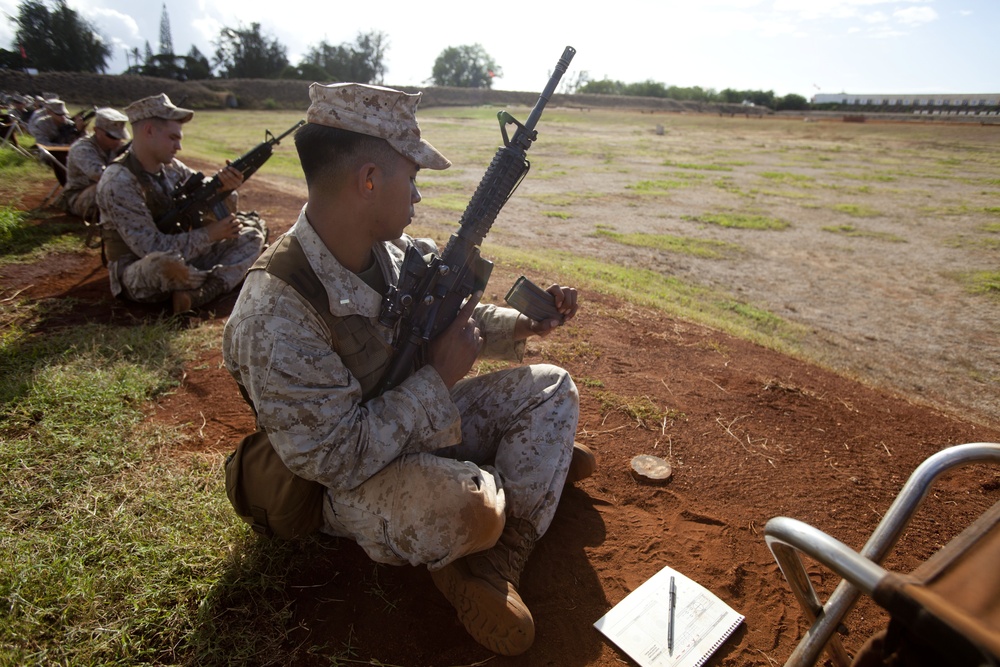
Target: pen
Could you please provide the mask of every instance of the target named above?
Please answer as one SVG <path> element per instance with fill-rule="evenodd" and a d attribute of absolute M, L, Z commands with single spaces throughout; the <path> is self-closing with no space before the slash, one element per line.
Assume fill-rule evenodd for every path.
<path fill-rule="evenodd" d="M 676 597 L 676 592 L 675 579 L 671 575 L 669 587 L 668 610 L 668 637 L 667 641 L 668 649 L 668 655 L 672 656 L 674 636 L 675 615 Z"/>

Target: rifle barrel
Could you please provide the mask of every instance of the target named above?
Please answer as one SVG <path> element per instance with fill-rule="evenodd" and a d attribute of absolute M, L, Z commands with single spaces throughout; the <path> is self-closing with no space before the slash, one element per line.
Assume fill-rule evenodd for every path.
<path fill-rule="evenodd" d="M 539 98 L 525 123 L 525 127 L 530 131 L 534 128 L 543 112 L 544 108 L 569 65 L 576 52 L 575 48 L 571 46 L 566 46 L 562 55 L 558 61 L 554 72 L 545 88 L 540 95 Z"/>

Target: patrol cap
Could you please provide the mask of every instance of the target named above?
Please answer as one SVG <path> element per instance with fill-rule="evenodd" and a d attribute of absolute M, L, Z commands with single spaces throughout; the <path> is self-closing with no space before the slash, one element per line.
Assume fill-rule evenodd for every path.
<path fill-rule="evenodd" d="M 44 105 L 47 110 L 52 113 L 61 116 L 65 116 L 67 113 L 67 109 L 65 103 L 59 99 L 50 99 L 45 101 Z"/>
<path fill-rule="evenodd" d="M 420 131 L 415 115 L 421 93 L 411 94 L 385 87 L 354 83 L 323 84 L 313 83 L 309 89 L 311 104 L 307 112 L 307 122 L 343 129 L 384 139 L 398 152 L 423 168 L 442 170 L 451 166 L 451 162 L 429 143 L 421 138 Z"/>
<path fill-rule="evenodd" d="M 129 138 L 129 134 L 125 127 L 125 123 L 128 119 L 128 117 L 115 109 L 108 107 L 96 109 L 94 124 L 95 128 L 100 128 L 107 134 L 115 139 L 124 140 Z"/>
<path fill-rule="evenodd" d="M 161 94 L 144 98 L 130 104 L 124 110 L 130 123 L 134 123 L 149 118 L 156 118 L 177 121 L 181 123 L 186 123 L 193 117 L 194 111 L 187 109 L 179 108 L 172 103 L 166 94 Z"/>

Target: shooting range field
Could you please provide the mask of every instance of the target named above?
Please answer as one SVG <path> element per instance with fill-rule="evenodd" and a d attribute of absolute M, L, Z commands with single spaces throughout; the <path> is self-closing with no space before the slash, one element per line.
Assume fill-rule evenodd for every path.
<path fill-rule="evenodd" d="M 176 664 L 415 665 L 621 665 L 629 659 L 591 626 L 612 606 L 667 564 L 697 581 L 747 617 L 709 664 L 737 667 L 783 664 L 806 625 L 763 539 L 763 525 L 774 515 L 805 520 L 859 549 L 915 466 L 946 445 L 1000 440 L 1000 127 L 970 124 L 851 122 L 550 107 L 542 115 L 527 177 L 504 208 L 481 248 L 496 264 L 484 300 L 500 303 L 517 276 L 580 287 L 582 306 L 576 319 L 552 336 L 530 342 L 524 362 L 558 363 L 572 372 L 582 396 L 578 439 L 596 451 L 597 475 L 566 490 L 554 524 L 529 561 L 520 588 L 538 628 L 535 646 L 520 658 L 494 657 L 468 637 L 423 568 L 376 566 L 355 545 L 324 538 L 296 545 L 261 544 L 232 515 L 224 496 L 221 461 L 254 421 L 221 363 L 221 329 L 235 297 L 225 298 L 213 312 L 167 329 L 166 344 L 188 346 L 165 386 L 149 393 L 123 441 L 135 443 L 120 467 L 188 482 L 153 488 L 117 474 L 70 504 L 58 488 L 5 518 L 2 577 L 21 582 L 6 594 L 15 613 L 0 628 L 0 643 L 16 663 L 44 653 L 46 660 Z M 0 315 L 8 329 L 8 357 L 67 332 L 93 326 L 103 335 L 162 323 L 159 308 L 126 306 L 111 299 L 99 251 L 83 246 L 84 230 L 49 210 L 34 224 L 62 229 L 63 242 L 44 256 L 0 257 Z M 418 174 L 422 198 L 408 233 L 446 243 L 501 140 L 496 108 L 432 107 L 419 111 L 423 135 L 455 163 L 450 170 Z M 1000 475 L 974 466 L 948 475 L 933 491 L 886 565 L 908 571 L 1000 498 Z M 287 111 L 199 111 L 186 129 L 182 160 L 207 174 L 303 116 Z M 94 589 L 109 600 L 98 613 L 71 591 L 48 604 L 73 613 L 29 613 L 30 583 L 50 555 L 90 564 L 67 581 L 76 581 L 119 561 L 131 563 L 141 585 Z M 241 191 L 241 208 L 261 212 L 275 236 L 292 225 L 307 195 L 290 137 Z M 61 538 L 62 550 L 41 549 L 45 513 L 66 502 L 63 512 L 97 516 L 107 534 L 157 518 L 145 539 L 167 553 L 126 548 L 114 558 L 85 546 L 84 528 Z M 845 647 L 855 651 L 886 619 L 876 606 L 863 602 L 849 615 Z M 643 484 L 630 474 L 630 460 L 641 453 L 669 460 L 674 475 L 667 484 Z M 0 431 L 7 442 L 40 441 L 43 418 L 25 419 Z M 37 205 L 52 184 L 44 173 L 18 199 L 25 210 Z M 824 598 L 838 582 L 815 565 L 811 579 Z M 140 610 L 156 605 L 156 627 L 142 625 Z M 198 581 L 157 597 L 179 579 Z M 37 553 L 24 564 L 9 553 Z M 504 366 L 483 360 L 478 373 Z M 528 108 L 507 109 L 523 122 Z"/>

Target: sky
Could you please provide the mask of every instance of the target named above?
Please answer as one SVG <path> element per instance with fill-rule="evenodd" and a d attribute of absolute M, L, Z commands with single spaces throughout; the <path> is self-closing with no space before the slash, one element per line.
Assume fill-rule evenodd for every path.
<path fill-rule="evenodd" d="M 354 42 L 358 34 L 379 31 L 387 37 L 385 85 L 412 86 L 428 85 L 435 59 L 447 47 L 480 44 L 499 66 L 503 76 L 494 79 L 494 90 L 541 91 L 566 45 L 578 51 L 562 80 L 570 82 L 583 75 L 592 80 L 609 79 L 626 83 L 653 81 L 670 86 L 772 91 L 779 96 L 795 93 L 808 98 L 817 93 L 999 93 L 1000 0 L 621 0 L 586 3 L 542 1 L 509 4 L 439 0 L 379 0 L 373 3 L 326 3 L 303 0 L 68 0 L 68 5 L 88 20 L 113 47 L 107 73 L 119 73 L 126 68 L 126 51 L 136 47 L 143 53 L 147 40 L 155 54 L 159 49 L 160 22 L 164 3 L 169 17 L 174 53 L 186 54 L 193 45 L 211 59 L 220 28 L 260 24 L 262 33 L 284 45 L 293 64 L 321 40 L 333 45 Z M 0 46 L 13 49 L 14 24 L 5 17 L 16 15 L 20 0 L 0 0 Z"/>

